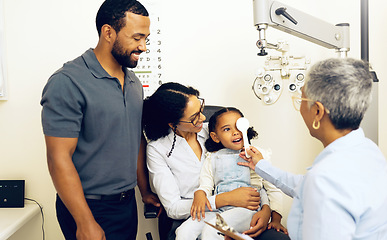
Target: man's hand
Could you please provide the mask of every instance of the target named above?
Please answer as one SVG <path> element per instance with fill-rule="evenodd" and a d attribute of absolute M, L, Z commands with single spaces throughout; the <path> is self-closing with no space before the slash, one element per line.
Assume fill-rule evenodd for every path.
<path fill-rule="evenodd" d="M 145 193 L 142 197 L 142 200 L 144 204 L 151 204 L 157 207 L 160 207 L 159 211 L 157 215 L 157 217 L 159 217 L 163 210 L 162 209 L 160 201 L 157 195 L 152 192 L 147 191 L 149 192 Z"/>
<path fill-rule="evenodd" d="M 157 207 L 160 207 L 161 206 L 160 201 L 157 195 L 152 192 L 148 192 L 142 196 L 142 200 L 144 204 L 151 204 Z"/>
<path fill-rule="evenodd" d="M 105 234 L 103 230 L 100 226 L 96 221 L 94 221 L 87 223 L 77 224 L 77 228 L 76 235 L 77 240 L 106 240 Z"/>

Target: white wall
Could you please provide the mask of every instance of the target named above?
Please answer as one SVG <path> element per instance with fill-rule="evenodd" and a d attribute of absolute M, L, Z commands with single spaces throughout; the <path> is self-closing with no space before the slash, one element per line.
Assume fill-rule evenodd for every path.
<path fill-rule="evenodd" d="M 253 26 L 252 1 L 208 0 L 187 1 L 175 0 L 162 0 L 164 39 L 164 72 L 166 81 L 176 81 L 198 88 L 208 104 L 235 106 L 241 109 L 259 133 L 259 139 L 253 143 L 273 150 L 273 164 L 295 173 L 304 173 L 306 168 L 322 148 L 321 144 L 310 136 L 298 112 L 293 109 L 288 95 L 285 91 L 277 104 L 270 106 L 263 106 L 251 91 L 255 70 L 264 63 L 264 58 L 256 56 L 257 50 L 255 43 L 258 37 L 258 33 Z M 96 47 L 97 35 L 94 25 L 95 14 L 103 0 L 69 0 L 65 1 L 53 0 L 4 0 L 5 36 L 9 100 L 0 102 L 0 179 L 26 179 L 26 196 L 36 199 L 44 206 L 46 239 L 63 239 L 56 220 L 54 206 L 55 192 L 46 165 L 44 140 L 41 128 L 40 117 L 41 107 L 39 103 L 42 89 L 50 75 L 65 62 L 78 56 L 90 47 Z M 384 65 L 384 56 L 386 52 L 382 41 L 387 38 L 387 31 L 379 24 L 387 21 L 384 14 L 387 10 L 387 3 L 381 0 L 370 2 L 370 39 L 371 45 L 370 60 L 380 80 L 379 91 L 379 144 L 384 154 L 387 154 L 387 121 L 387 110 L 383 105 L 387 100 L 387 95 L 382 93 L 387 91 L 387 71 Z M 360 1 L 346 0 L 342 1 L 288 0 L 287 4 L 334 24 L 348 21 L 351 25 L 351 57 L 360 57 Z M 269 42 L 275 43 L 279 38 L 289 41 L 291 54 L 310 57 L 312 62 L 335 55 L 333 50 L 328 50 L 270 28 L 267 35 Z M 35 217 L 26 227 L 10 239 L 41 239 L 40 217 Z M 145 232 L 152 231 L 154 239 L 158 239 L 156 221 L 140 219 L 138 239 L 145 239 Z M 291 204 L 291 199 L 285 198 L 284 204 L 287 211 Z M 139 200 L 139 216 L 142 217 L 142 205 Z M 269 54 L 278 54 L 272 50 Z"/>

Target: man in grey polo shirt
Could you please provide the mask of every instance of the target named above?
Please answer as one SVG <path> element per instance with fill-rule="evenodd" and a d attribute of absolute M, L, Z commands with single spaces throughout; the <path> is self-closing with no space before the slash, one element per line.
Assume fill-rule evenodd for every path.
<path fill-rule="evenodd" d="M 107 0 L 101 6 L 97 14 L 96 23 L 99 36 L 99 41 L 95 49 L 90 49 L 74 60 L 67 63 L 50 77 L 43 91 L 41 103 L 42 108 L 42 123 L 46 142 L 48 167 L 58 195 L 56 205 L 58 222 L 66 239 L 136 239 L 137 229 L 137 210 L 134 189 L 137 183 L 137 161 L 143 162 L 145 145 L 141 129 L 141 121 L 143 101 L 143 86 L 133 72 L 126 69 L 136 67 L 140 54 L 146 50 L 145 41 L 149 34 L 150 22 L 147 11 L 142 4 L 135 0 Z M 149 193 L 143 193 L 143 184 L 138 183 L 143 196 Z M 152 196 L 150 201 L 156 202 L 156 198 Z"/>

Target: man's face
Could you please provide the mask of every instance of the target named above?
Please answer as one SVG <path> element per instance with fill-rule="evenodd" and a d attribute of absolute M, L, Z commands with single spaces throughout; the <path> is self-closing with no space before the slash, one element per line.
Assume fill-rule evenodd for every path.
<path fill-rule="evenodd" d="M 118 33 L 113 45 L 111 52 L 113 56 L 120 65 L 124 67 L 132 68 L 136 67 L 139 59 L 139 55 L 146 50 L 146 40 L 149 35 L 150 31 L 149 32 L 150 21 L 149 17 L 139 15 L 128 12 L 126 18 L 126 25 Z"/>

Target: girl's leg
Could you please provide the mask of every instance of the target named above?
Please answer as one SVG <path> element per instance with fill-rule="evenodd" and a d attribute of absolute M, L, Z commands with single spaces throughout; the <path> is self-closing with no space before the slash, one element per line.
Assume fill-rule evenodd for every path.
<path fill-rule="evenodd" d="M 206 218 L 205 218 L 200 221 L 196 220 L 198 219 L 192 220 L 191 216 L 190 218 L 189 218 L 180 225 L 181 226 L 176 229 L 176 240 L 196 240 L 199 235 L 200 235 L 202 231 L 204 226 L 206 225 L 204 221 L 207 221 L 215 217 L 215 213 L 210 212 L 206 212 Z"/>

